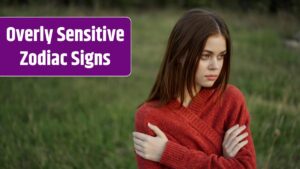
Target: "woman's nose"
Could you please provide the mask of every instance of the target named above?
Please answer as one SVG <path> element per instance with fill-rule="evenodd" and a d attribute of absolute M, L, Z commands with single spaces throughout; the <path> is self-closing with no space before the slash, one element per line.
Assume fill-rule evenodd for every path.
<path fill-rule="evenodd" d="M 209 62 L 209 64 L 208 68 L 214 70 L 214 69 L 218 69 L 219 68 L 217 62 L 218 62 L 216 57 L 212 57 Z"/>

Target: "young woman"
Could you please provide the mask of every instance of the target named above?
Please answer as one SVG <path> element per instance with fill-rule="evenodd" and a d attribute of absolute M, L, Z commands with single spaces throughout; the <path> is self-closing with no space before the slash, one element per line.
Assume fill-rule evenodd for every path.
<path fill-rule="evenodd" d="M 136 132 L 133 132 L 134 147 L 135 149 L 138 168 L 149 169 L 169 168 L 178 169 L 198 169 L 202 168 L 206 169 L 217 168 L 231 169 L 238 168 L 256 168 L 256 161 L 255 150 L 250 130 L 250 118 L 243 95 L 237 87 L 228 84 L 230 63 L 231 47 L 230 35 L 227 26 L 221 18 L 210 12 L 198 9 L 194 9 L 189 11 L 177 22 L 170 35 L 165 56 L 156 80 L 151 92 L 145 103 L 139 107 L 135 115 L 135 126 Z"/>

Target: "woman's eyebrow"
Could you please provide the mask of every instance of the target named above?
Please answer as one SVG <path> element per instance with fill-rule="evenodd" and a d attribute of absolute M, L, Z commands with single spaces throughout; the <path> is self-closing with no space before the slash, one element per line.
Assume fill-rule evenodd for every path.
<path fill-rule="evenodd" d="M 208 50 L 203 50 L 203 52 L 206 52 L 212 54 L 215 52 Z M 223 54 L 227 52 L 225 49 L 224 51 L 220 52 L 220 54 Z"/>

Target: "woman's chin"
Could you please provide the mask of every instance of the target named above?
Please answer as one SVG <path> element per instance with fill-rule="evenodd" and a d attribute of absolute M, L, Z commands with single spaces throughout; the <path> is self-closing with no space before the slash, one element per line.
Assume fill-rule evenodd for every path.
<path fill-rule="evenodd" d="M 206 82 L 200 86 L 204 87 L 207 87 L 208 88 L 213 86 L 215 81 L 208 81 Z"/>

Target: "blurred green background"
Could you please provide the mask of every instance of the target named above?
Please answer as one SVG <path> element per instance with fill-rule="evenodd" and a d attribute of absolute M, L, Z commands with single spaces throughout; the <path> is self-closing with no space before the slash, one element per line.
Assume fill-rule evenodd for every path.
<path fill-rule="evenodd" d="M 224 18 L 230 29 L 233 43 L 233 51 L 230 83 L 239 87 L 246 97 L 247 103 L 252 119 L 252 129 L 257 155 L 258 168 L 268 169 L 295 168 L 300 168 L 300 105 L 300 77 L 300 42 L 299 1 L 294 0 L 284 1 L 269 0 L 257 1 L 230 0 L 225 2 L 220 0 L 199 0 L 178 1 L 165 0 L 161 1 L 123 0 L 112 1 L 86 0 L 62 0 L 49 1 L 35 0 L 1 0 L 0 5 L 0 16 L 130 16 L 132 21 L 132 73 L 130 77 L 22 77 L 0 77 L 0 169 L 7 169 L 92 169 L 96 168 L 115 169 L 121 169 L 136 168 L 132 137 L 132 132 L 134 128 L 134 114 L 137 107 L 147 96 L 153 84 L 165 50 L 168 37 L 174 25 L 181 15 L 188 9 L 198 7 L 205 7 L 215 11 Z"/>

